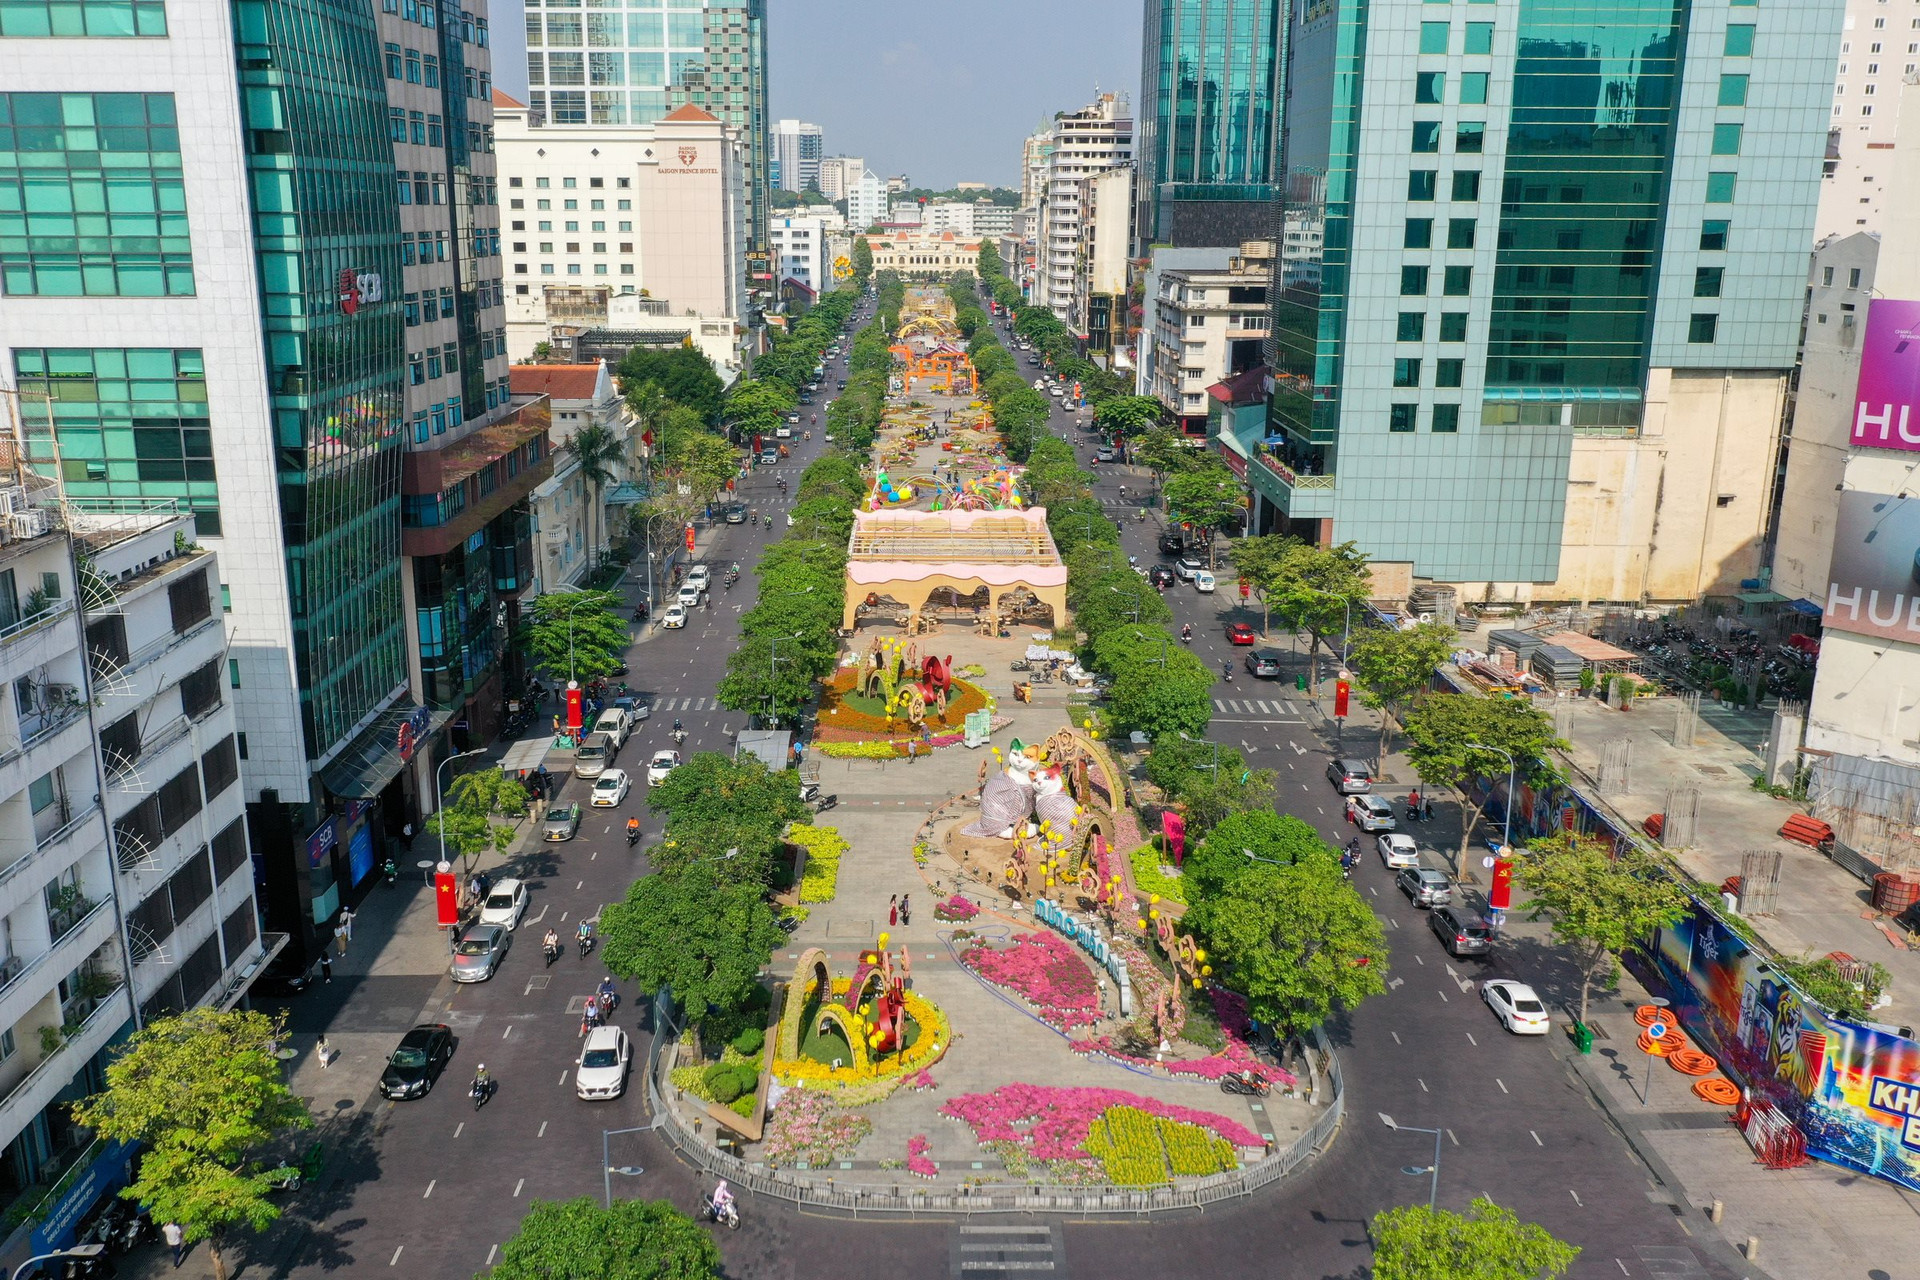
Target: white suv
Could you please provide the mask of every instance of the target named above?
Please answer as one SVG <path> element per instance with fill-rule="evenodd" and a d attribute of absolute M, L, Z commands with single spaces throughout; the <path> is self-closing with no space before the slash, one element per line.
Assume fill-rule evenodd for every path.
<path fill-rule="evenodd" d="M 1396 825 L 1392 804 L 1380 796 L 1369 794 L 1349 796 L 1347 804 L 1347 818 L 1363 831 L 1370 832 L 1393 831 Z"/>

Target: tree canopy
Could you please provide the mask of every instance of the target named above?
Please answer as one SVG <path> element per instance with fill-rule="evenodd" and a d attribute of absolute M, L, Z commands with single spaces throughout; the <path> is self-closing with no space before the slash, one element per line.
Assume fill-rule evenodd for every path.
<path fill-rule="evenodd" d="M 1420 623 L 1404 629 L 1371 628 L 1361 633 L 1352 644 L 1348 661 L 1362 704 L 1382 712 L 1378 759 L 1384 759 L 1394 718 L 1405 704 L 1431 686 L 1437 669 L 1450 658 L 1457 635 L 1452 627 L 1438 623 Z"/>
<path fill-rule="evenodd" d="M 1520 699 L 1495 699 L 1469 694 L 1428 694 L 1412 706 L 1401 719 L 1408 740 L 1407 757 L 1424 784 L 1452 788 L 1459 798 L 1462 836 L 1456 861 L 1456 875 L 1462 874 L 1475 827 L 1495 791 L 1476 799 L 1472 791 L 1479 780 L 1498 778 L 1504 786 L 1510 758 L 1518 785 L 1545 782 L 1551 774 L 1544 761 L 1549 751 L 1566 745 L 1554 735 L 1551 722 L 1530 703 Z"/>
<path fill-rule="evenodd" d="M 1114 627 L 1093 644 L 1095 666 L 1112 677 L 1108 707 L 1119 731 L 1142 732 L 1155 739 L 1184 732 L 1202 737 L 1213 714 L 1212 693 L 1214 676 L 1210 669 L 1162 627 L 1150 625 L 1136 628 L 1129 624 Z"/>
<path fill-rule="evenodd" d="M 557 680 L 578 679 L 583 685 L 590 679 L 611 675 L 619 666 L 631 641 L 627 623 L 618 613 L 623 603 L 617 592 L 603 591 L 548 592 L 535 598 L 518 634 L 536 665 L 552 674 Z"/>
<path fill-rule="evenodd" d="M 1414 1205 L 1380 1211 L 1373 1220 L 1373 1280 L 1555 1280 L 1569 1269 L 1582 1249 L 1559 1240 L 1538 1225 L 1520 1222 L 1517 1215 L 1483 1196 L 1474 1199 L 1466 1215 Z"/>
<path fill-rule="evenodd" d="M 664 349 L 638 346 L 629 350 L 615 370 L 622 393 L 630 402 L 644 384 L 655 383 L 669 400 L 694 410 L 706 422 L 716 421 L 720 411 L 723 383 L 708 357 L 695 346 L 682 345 Z"/>
<path fill-rule="evenodd" d="M 1224 965 L 1226 985 L 1246 996 L 1251 1016 L 1285 1034 L 1302 1034 L 1337 1009 L 1350 1009 L 1385 990 L 1388 949 L 1379 919 L 1344 876 L 1336 859 L 1310 858 L 1284 868 L 1257 863 L 1190 907 L 1183 923 L 1204 941 L 1217 973 Z"/>
<path fill-rule="evenodd" d="M 596 1280 L 716 1280 L 721 1274 L 721 1254 L 713 1238 L 700 1224 L 667 1201 L 621 1200 L 606 1208 L 585 1197 L 565 1202 L 533 1201 L 515 1236 L 502 1247 L 500 1260 L 486 1275 L 486 1280 L 572 1280 L 577 1277 L 592 1277 Z"/>
<path fill-rule="evenodd" d="M 767 900 L 765 883 L 750 876 L 740 878 L 723 852 L 694 860 L 672 872 L 647 876 L 633 882 L 623 900 L 603 907 L 600 924 L 606 968 L 621 978 L 637 981 L 643 990 L 669 989 L 691 1021 L 698 1022 L 710 1007 L 726 1011 L 745 1003 L 774 947 L 784 940 Z"/>
<path fill-rule="evenodd" d="M 147 1208 L 157 1222 L 178 1222 L 189 1242 L 206 1239 L 217 1278 L 227 1276 L 225 1241 L 239 1227 L 263 1231 L 282 1211 L 270 1193 L 268 1177 L 251 1164 L 276 1137 L 313 1123 L 305 1103 L 288 1088 L 274 1051 L 285 1035 L 282 1023 L 259 1012 L 221 1011 L 204 1007 L 150 1022 L 121 1045 L 106 1071 L 106 1089 L 74 1105 L 73 1121 L 109 1140 L 142 1143 L 146 1148 L 136 1180 L 120 1194 Z"/>
<path fill-rule="evenodd" d="M 1161 402 L 1153 396 L 1125 395 L 1113 398 L 1100 405 L 1094 415 L 1095 423 L 1101 430 L 1129 438 L 1142 434 L 1161 424 L 1166 412 Z"/>

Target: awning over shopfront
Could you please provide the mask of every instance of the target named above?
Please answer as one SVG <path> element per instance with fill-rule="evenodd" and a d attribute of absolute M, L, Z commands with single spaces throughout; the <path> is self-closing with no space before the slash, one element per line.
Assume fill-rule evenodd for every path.
<path fill-rule="evenodd" d="M 603 498 L 603 504 L 610 507 L 635 505 L 647 501 L 649 497 L 649 492 L 646 486 L 623 481 L 607 490 Z"/>
<path fill-rule="evenodd" d="M 1790 602 L 1788 608 L 1798 613 L 1817 619 L 1822 617 L 1824 612 L 1822 606 L 1803 597 Z"/>
<path fill-rule="evenodd" d="M 323 783 L 334 796 L 351 799 L 375 799 L 411 758 L 418 747 L 424 744 L 451 719 L 452 711 L 434 711 L 403 700 L 384 711 L 347 746 L 322 772 Z"/>

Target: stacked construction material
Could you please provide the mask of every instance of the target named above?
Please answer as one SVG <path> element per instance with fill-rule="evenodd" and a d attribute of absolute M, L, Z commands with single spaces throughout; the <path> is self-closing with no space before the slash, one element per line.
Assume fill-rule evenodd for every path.
<path fill-rule="evenodd" d="M 1528 668 L 1555 690 L 1562 690 L 1579 687 L 1581 673 L 1585 668 L 1585 660 L 1572 650 L 1560 645 L 1542 644 L 1533 652 Z"/>

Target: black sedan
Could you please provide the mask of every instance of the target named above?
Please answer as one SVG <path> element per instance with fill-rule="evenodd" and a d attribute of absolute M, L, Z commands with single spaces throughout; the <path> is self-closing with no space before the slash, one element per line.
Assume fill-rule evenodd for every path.
<path fill-rule="evenodd" d="M 1164 565 L 1154 564 L 1148 571 L 1148 579 L 1153 586 L 1160 589 L 1165 589 L 1172 586 L 1176 580 L 1173 571 Z"/>
<path fill-rule="evenodd" d="M 444 1024 L 421 1024 L 407 1032 L 389 1059 L 377 1085 L 383 1096 L 395 1100 L 425 1097 L 452 1055 L 454 1044 L 452 1030 Z"/>

